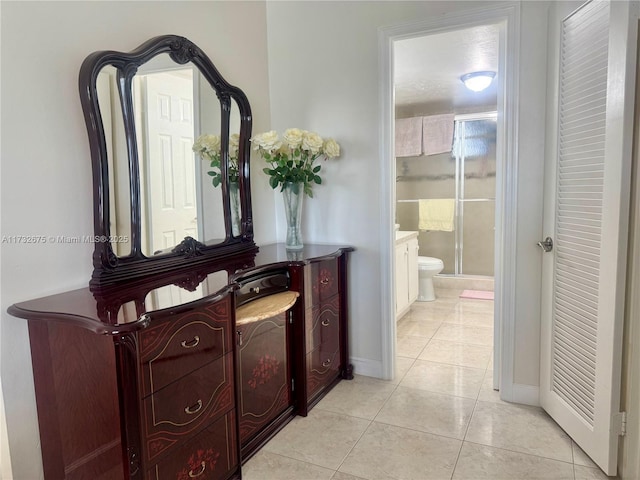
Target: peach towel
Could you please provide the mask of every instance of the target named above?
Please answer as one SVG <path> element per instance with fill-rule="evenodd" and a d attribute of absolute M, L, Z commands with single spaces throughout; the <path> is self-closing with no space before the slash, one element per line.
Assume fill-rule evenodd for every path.
<path fill-rule="evenodd" d="M 424 155 L 432 155 L 442 153 L 451 152 L 452 148 L 454 131 L 454 122 L 455 118 L 454 114 L 444 114 L 442 115 L 435 115 L 423 117 L 422 151 Z"/>
<path fill-rule="evenodd" d="M 422 138 L 423 132 L 422 117 L 416 117 L 412 118 L 396 119 L 395 126 L 395 157 L 419 156 L 422 152 Z"/>

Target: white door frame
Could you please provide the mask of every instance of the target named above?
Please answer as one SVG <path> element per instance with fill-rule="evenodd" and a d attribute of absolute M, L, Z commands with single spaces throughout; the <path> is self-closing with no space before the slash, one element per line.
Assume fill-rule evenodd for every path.
<path fill-rule="evenodd" d="M 380 28 L 378 33 L 379 55 L 379 99 L 381 107 L 380 136 L 380 172 L 381 251 L 382 371 L 383 378 L 392 379 L 395 373 L 395 350 L 396 328 L 393 298 L 395 288 L 393 248 L 395 243 L 394 236 L 395 169 L 393 140 L 394 122 L 393 61 L 393 41 L 488 24 L 501 24 L 498 87 L 502 94 L 498 96 L 498 134 L 501 139 L 498 143 L 496 191 L 495 282 L 494 388 L 500 388 L 501 399 L 513 400 L 513 378 L 515 331 L 514 327 L 515 311 L 517 179 L 518 161 L 518 101 L 504 102 L 505 98 L 518 99 L 518 89 L 520 21 L 520 4 L 515 2 L 508 2 L 497 6 L 446 15 L 434 19 Z"/>
<path fill-rule="evenodd" d="M 628 280 L 627 313 L 625 317 L 625 336 L 623 350 L 624 354 L 623 363 L 626 373 L 623 381 L 626 382 L 626 394 L 623 400 L 623 410 L 627 412 L 627 435 L 621 438 L 623 453 L 619 474 L 624 478 L 640 478 L 640 420 L 640 346 L 632 342 L 633 335 L 637 338 L 640 328 L 640 194 L 640 171 L 638 167 L 640 160 L 640 153 L 636 150 L 635 160 L 635 174 L 632 180 L 635 199 L 634 206 L 632 240 L 628 263 L 629 267 Z M 636 119 L 636 145 L 638 142 L 638 126 L 640 122 Z"/>
<path fill-rule="evenodd" d="M 635 96 L 636 110 L 634 132 L 634 154 L 632 171 L 630 231 L 627 283 L 628 284 L 626 302 L 625 327 L 623 353 L 623 363 L 626 373 L 623 381 L 626 382 L 626 394 L 623 398 L 623 410 L 627 412 L 627 422 L 628 426 L 627 435 L 622 438 L 622 446 L 623 452 L 619 473 L 622 478 L 640 478 L 640 421 L 640 346 L 632 341 L 633 337 L 637 338 L 640 331 L 640 111 L 637 106 L 640 101 L 640 82 L 636 82 L 636 92 Z M 640 78 L 640 49 L 637 60 L 637 78 Z"/>

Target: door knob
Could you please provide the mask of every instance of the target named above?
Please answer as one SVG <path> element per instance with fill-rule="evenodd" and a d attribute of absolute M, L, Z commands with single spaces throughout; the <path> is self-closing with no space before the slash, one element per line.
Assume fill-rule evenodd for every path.
<path fill-rule="evenodd" d="M 537 242 L 537 245 L 542 248 L 544 252 L 550 252 L 553 248 L 553 242 L 551 237 L 546 237 L 543 241 Z"/>

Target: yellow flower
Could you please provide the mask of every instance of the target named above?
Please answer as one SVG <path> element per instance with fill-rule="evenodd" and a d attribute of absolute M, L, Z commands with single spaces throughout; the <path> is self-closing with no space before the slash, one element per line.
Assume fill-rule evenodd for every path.
<path fill-rule="evenodd" d="M 279 139 L 276 131 L 274 130 L 268 132 L 262 133 L 255 136 L 250 140 L 254 145 L 254 150 L 259 150 L 261 149 L 269 153 L 273 153 L 275 151 L 279 149 L 282 143 Z"/>
<path fill-rule="evenodd" d="M 193 145 L 192 150 L 200 155 L 204 158 L 210 160 L 220 155 L 220 151 L 221 143 L 219 135 L 211 134 L 205 134 L 198 137 Z"/>
<path fill-rule="evenodd" d="M 261 170 L 269 176 L 269 185 L 275 189 L 279 187 L 283 189 L 285 185 L 291 183 L 303 186 L 301 190 L 308 196 L 313 197 L 312 186 L 321 184 L 323 180 L 320 176 L 321 166 L 313 164 L 320 158 L 337 158 L 340 154 L 340 147 L 334 139 L 323 140 L 317 133 L 295 128 L 285 130 L 281 141 L 275 131 L 256 134 L 251 140 L 253 147 L 265 161 L 267 165 Z"/>
<path fill-rule="evenodd" d="M 302 130 L 295 128 L 291 128 L 284 131 L 283 138 L 284 142 L 288 145 L 289 148 L 294 149 L 300 147 L 302 143 L 303 139 L 304 132 Z"/>
<path fill-rule="evenodd" d="M 340 156 L 340 146 L 334 139 L 330 138 L 324 142 L 323 151 L 324 155 L 328 158 L 336 158 Z"/>
<path fill-rule="evenodd" d="M 319 135 L 314 132 L 310 132 L 304 131 L 301 148 L 314 154 L 320 153 L 323 145 L 323 139 Z"/>

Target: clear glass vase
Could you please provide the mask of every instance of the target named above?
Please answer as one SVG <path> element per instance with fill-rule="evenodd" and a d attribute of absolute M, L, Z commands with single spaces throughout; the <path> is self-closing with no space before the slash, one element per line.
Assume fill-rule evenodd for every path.
<path fill-rule="evenodd" d="M 304 187 L 303 183 L 299 183 L 285 182 L 282 190 L 284 202 L 285 212 L 287 223 L 286 248 L 290 250 L 299 250 L 303 248 L 301 229 L 301 217 L 304 193 Z"/>
<path fill-rule="evenodd" d="M 230 201 L 231 213 L 231 219 L 232 235 L 235 237 L 240 236 L 241 232 L 241 220 L 239 187 L 239 183 L 236 181 L 230 181 L 229 184 Z"/>

